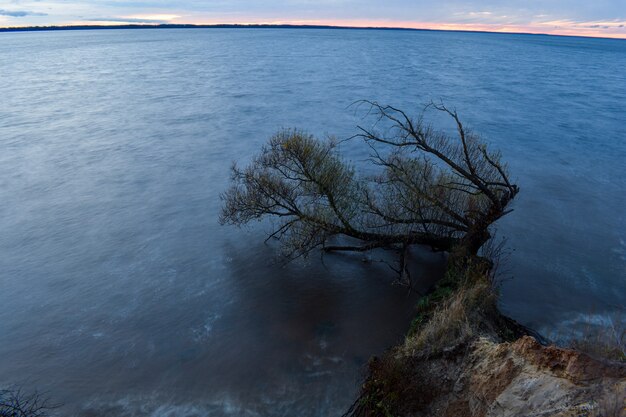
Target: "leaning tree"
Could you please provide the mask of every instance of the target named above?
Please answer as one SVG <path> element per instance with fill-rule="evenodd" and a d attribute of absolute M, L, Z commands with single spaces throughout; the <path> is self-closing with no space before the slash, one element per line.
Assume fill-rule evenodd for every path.
<path fill-rule="evenodd" d="M 376 119 L 373 128 L 358 127 L 359 133 L 350 139 L 363 141 L 369 148 L 374 174 L 358 175 L 354 167 L 341 158 L 335 138 L 319 140 L 301 130 L 283 130 L 274 135 L 246 168 L 232 167 L 232 186 L 223 194 L 222 223 L 240 225 L 267 217 L 273 217 L 275 227 L 269 237 L 280 240 L 284 245 L 286 256 L 290 258 L 305 256 L 317 247 L 325 251 L 367 251 L 380 248 L 397 249 L 399 256 L 399 274 L 408 281 L 407 254 L 412 245 L 425 245 L 436 251 L 452 251 L 466 258 L 473 257 L 490 238 L 489 228 L 497 220 L 511 211 L 508 207 L 518 192 L 518 187 L 510 181 L 506 165 L 501 162 L 500 153 L 489 151 L 481 138 L 463 126 L 456 112 L 440 104 L 431 103 L 415 119 L 395 107 L 364 101 Z M 426 110 L 438 111 L 450 117 L 456 127 L 456 136 L 436 129 L 425 120 Z"/>

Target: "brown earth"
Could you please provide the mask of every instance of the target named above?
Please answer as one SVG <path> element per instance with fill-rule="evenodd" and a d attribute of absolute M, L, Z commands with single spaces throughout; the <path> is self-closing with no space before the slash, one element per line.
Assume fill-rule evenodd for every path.
<path fill-rule="evenodd" d="M 459 288 L 449 297 L 428 310 L 420 327 L 406 338 L 405 343 L 370 361 L 369 374 L 362 387 L 361 394 L 346 416 L 365 417 L 395 417 L 399 416 L 434 417 L 626 417 L 626 363 L 593 358 L 577 350 L 542 345 L 524 329 L 498 312 L 493 294 L 483 280 Z"/>

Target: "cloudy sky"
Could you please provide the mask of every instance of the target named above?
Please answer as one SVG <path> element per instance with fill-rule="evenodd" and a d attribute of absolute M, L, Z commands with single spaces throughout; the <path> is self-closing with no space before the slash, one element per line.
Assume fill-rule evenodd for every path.
<path fill-rule="evenodd" d="M 161 0 L 0 0 L 0 27 L 42 25 L 151 23 L 194 23 L 201 24 L 224 23 L 273 23 L 318 24 L 456 29 L 548 33 L 589 36 L 601 36 L 626 38 L 626 0 L 468 0 L 272 0 L 180 0 L 176 2 Z"/>

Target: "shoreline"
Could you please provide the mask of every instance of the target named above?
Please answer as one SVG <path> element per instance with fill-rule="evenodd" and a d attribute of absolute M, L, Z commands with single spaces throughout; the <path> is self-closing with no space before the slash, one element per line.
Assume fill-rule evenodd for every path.
<path fill-rule="evenodd" d="M 418 302 L 417 314 L 403 342 L 370 359 L 359 395 L 343 417 L 427 416 L 432 417 L 515 417 L 542 416 L 563 417 L 618 417 L 626 410 L 626 364 L 623 352 L 616 352 L 618 357 L 596 356 L 576 347 L 570 348 L 556 346 L 536 332 L 503 315 L 497 307 L 498 293 L 494 285 L 494 276 L 487 259 L 474 258 L 460 263 L 451 262 L 445 277 Z"/>
<path fill-rule="evenodd" d="M 58 26 L 54 25 L 48 26 L 30 26 L 0 27 L 0 32 L 27 32 L 60 31 L 103 30 L 152 29 L 296 29 L 351 30 L 396 31 L 427 32 L 465 33 L 488 34 L 516 35 L 529 36 L 543 36 L 565 38 L 598 39 L 607 40 L 626 41 L 626 38 L 593 36 L 571 35 L 525 32 L 506 32 L 473 30 L 449 29 L 410 28 L 400 27 L 372 27 L 320 25 L 263 24 L 210 24 L 206 25 L 198 24 L 129 24 L 125 25 L 76 25 Z"/>

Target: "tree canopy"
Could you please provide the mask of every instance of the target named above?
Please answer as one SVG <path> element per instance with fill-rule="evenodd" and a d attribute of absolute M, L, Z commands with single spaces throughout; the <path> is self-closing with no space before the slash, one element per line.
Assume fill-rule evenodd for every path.
<path fill-rule="evenodd" d="M 288 258 L 305 256 L 318 247 L 326 251 L 366 251 L 378 248 L 398 249 L 401 275 L 406 273 L 406 254 L 411 245 L 427 245 L 435 251 L 460 251 L 467 256 L 476 255 L 483 244 L 490 239 L 489 227 L 497 220 L 511 211 L 508 207 L 520 189 L 510 181 L 508 171 L 499 152 L 490 151 L 480 137 L 464 127 L 457 113 L 441 104 L 432 103 L 424 109 L 441 112 L 450 117 L 456 127 L 456 135 L 450 135 L 427 122 L 424 111 L 417 117 L 412 117 L 396 107 L 364 101 L 375 120 L 372 128 L 358 127 L 358 133 L 350 140 L 359 140 L 370 149 L 369 161 L 376 169 L 374 175 L 359 175 L 354 167 L 343 159 L 339 152 L 337 139 L 329 138 L 320 140 L 301 130 L 282 130 L 275 134 L 247 167 L 232 166 L 232 186 L 223 194 L 222 223 L 240 225 L 267 217 L 276 218 L 275 227 L 269 237 L 281 240 Z"/>

